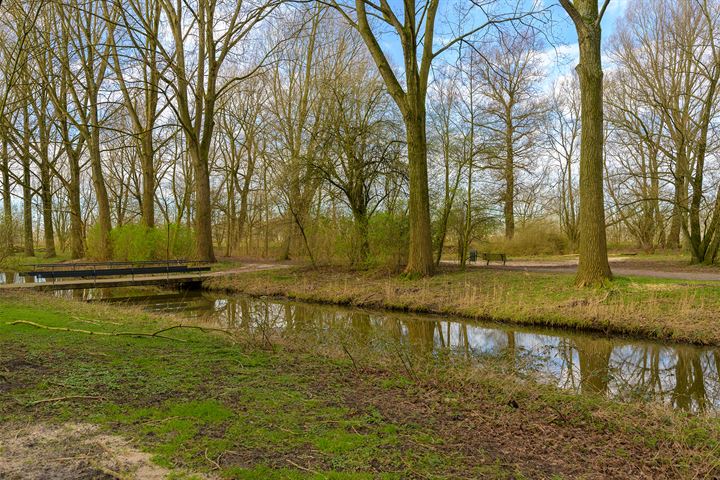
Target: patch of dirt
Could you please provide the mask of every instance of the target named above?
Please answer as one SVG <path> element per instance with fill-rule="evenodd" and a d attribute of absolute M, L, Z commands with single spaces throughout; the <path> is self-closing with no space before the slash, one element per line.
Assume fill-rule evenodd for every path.
<path fill-rule="evenodd" d="M 102 433 L 98 427 L 89 424 L 69 423 L 61 425 L 51 425 L 39 423 L 27 426 L 6 426 L 0 433 L 0 478 L 8 480 L 43 480 L 47 479 L 62 480 L 93 480 L 128 479 L 159 480 L 164 479 L 172 472 L 153 463 L 150 454 L 139 451 L 119 436 Z"/>

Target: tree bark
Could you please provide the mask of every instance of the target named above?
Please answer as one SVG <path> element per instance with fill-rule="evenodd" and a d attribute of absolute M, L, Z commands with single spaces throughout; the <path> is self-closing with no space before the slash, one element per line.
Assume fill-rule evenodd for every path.
<path fill-rule="evenodd" d="M 23 198 L 23 230 L 24 252 L 25 256 L 34 256 L 33 228 L 32 217 L 32 199 L 31 176 L 30 163 L 31 165 L 30 142 L 30 133 L 29 112 L 26 104 L 23 116 L 23 135 L 22 156 L 23 178 L 22 184 Z"/>
<path fill-rule="evenodd" d="M 2 148 L 2 166 L 0 167 L 2 171 L 2 187 L 3 209 L 3 227 L 6 231 L 8 245 L 2 246 L 12 250 L 14 241 L 13 240 L 14 235 L 13 228 L 12 208 L 11 197 L 11 185 L 10 181 L 8 141 L 3 137 Z"/>
<path fill-rule="evenodd" d="M 433 262 L 429 205 L 428 173 L 427 166 L 427 148 L 424 101 L 407 114 L 405 120 L 407 132 L 409 172 L 409 239 L 407 274 L 426 276 L 433 273 Z"/>
<path fill-rule="evenodd" d="M 601 57 L 601 26 L 597 0 L 575 0 L 574 5 L 568 0 L 561 0 L 562 5 L 575 23 L 579 42 L 580 60 L 576 69 L 578 74 L 581 93 L 581 140 L 580 165 L 579 262 L 576 280 L 578 286 L 597 285 L 612 277 L 607 256 L 607 248 L 603 186 L 603 147 L 604 143 L 603 116 L 603 75 Z"/>
<path fill-rule="evenodd" d="M 512 240 L 515 232 L 514 207 L 515 185 L 515 177 L 514 172 L 515 164 L 513 138 L 513 126 L 511 122 L 512 118 L 511 114 L 507 114 L 507 118 L 508 122 L 506 126 L 505 139 L 506 147 L 506 155 L 504 169 L 505 184 L 504 201 L 505 237 L 508 240 Z"/>

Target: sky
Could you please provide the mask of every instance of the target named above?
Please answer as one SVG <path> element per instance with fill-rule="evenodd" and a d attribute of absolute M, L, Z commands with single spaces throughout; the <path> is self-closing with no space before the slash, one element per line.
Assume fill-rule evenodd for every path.
<path fill-rule="evenodd" d="M 553 45 L 548 47 L 544 54 L 547 59 L 548 83 L 560 76 L 567 74 L 577 64 L 578 50 L 576 33 L 573 23 L 559 4 L 557 0 L 527 0 L 537 2 L 551 8 L 553 23 L 552 27 L 553 35 Z M 603 35 L 603 44 L 606 45 L 616 29 L 618 22 L 623 16 L 626 9 L 633 0 L 611 0 L 602 21 Z M 436 24 L 436 47 L 446 38 L 454 37 L 445 25 L 452 16 L 450 12 L 454 2 L 450 1 L 441 1 Z M 380 36 L 380 43 L 399 73 L 402 62 L 402 52 L 395 33 Z M 391 0 L 390 4 L 398 15 L 402 12 L 401 1 Z M 458 0 L 462 3 L 468 4 L 468 0 Z"/>

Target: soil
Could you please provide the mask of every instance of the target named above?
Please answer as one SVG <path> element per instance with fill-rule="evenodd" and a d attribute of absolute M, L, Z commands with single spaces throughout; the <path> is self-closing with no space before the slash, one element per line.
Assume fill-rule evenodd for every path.
<path fill-rule="evenodd" d="M 151 455 L 135 448 L 127 441 L 120 436 L 104 434 L 94 425 L 75 423 L 56 425 L 39 423 L 30 425 L 4 425 L 0 437 L 0 478 L 8 480 L 100 480 L 123 479 L 162 480 L 172 472 L 151 462 Z"/>

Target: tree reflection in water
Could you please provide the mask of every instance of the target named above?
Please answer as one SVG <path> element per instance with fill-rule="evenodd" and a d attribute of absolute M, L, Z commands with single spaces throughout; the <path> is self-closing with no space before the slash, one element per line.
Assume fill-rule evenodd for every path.
<path fill-rule="evenodd" d="M 489 358 L 506 362 L 508 374 L 534 375 L 539 381 L 551 382 L 561 388 L 585 394 L 606 395 L 619 399 L 661 400 L 674 408 L 691 411 L 720 410 L 720 349 L 687 345 L 667 345 L 655 342 L 603 337 L 557 329 L 514 328 L 506 325 L 491 325 L 432 316 L 377 312 L 266 299 L 254 299 L 240 295 L 221 297 L 203 294 L 183 297 L 184 304 L 175 296 L 171 301 L 167 298 L 168 310 L 196 317 L 253 335 L 260 331 L 282 336 L 286 341 L 311 342 L 326 348 L 334 347 L 353 348 L 353 355 L 377 355 L 399 346 L 419 359 L 431 359 L 446 355 L 469 360 L 480 365 Z M 160 295 L 155 302 L 145 295 L 140 303 L 149 309 L 162 310 L 164 303 Z M 102 298 L 97 291 L 90 295 L 75 292 L 63 295 Z M 132 296 L 124 301 L 132 303 Z"/>

